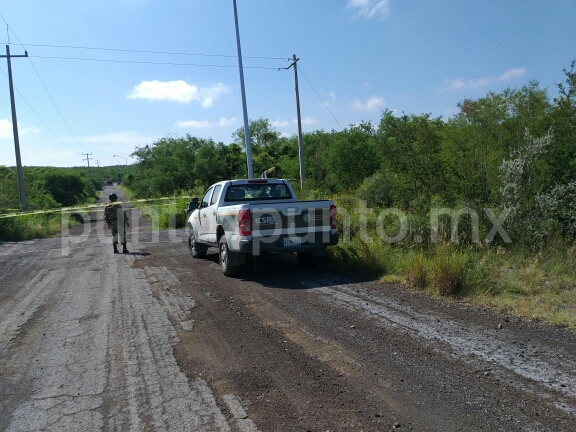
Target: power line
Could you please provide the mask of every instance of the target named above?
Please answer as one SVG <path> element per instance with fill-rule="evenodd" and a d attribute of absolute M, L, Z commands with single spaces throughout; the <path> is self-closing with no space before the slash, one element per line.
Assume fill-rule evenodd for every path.
<path fill-rule="evenodd" d="M 56 104 L 40 75 L 31 59 L 30 59 L 32 66 L 36 73 L 41 83 L 53 104 L 56 110 L 72 136 L 82 149 L 86 150 L 82 145 L 75 135 L 72 131 Z"/>
<path fill-rule="evenodd" d="M 74 57 L 46 56 L 42 56 L 36 55 L 32 56 L 28 55 L 31 57 L 45 59 L 58 59 L 67 60 L 90 61 L 102 62 L 121 63 L 144 64 L 162 65 L 183 66 L 205 67 L 228 68 L 235 68 L 238 66 L 230 65 L 206 64 L 184 63 L 163 62 L 145 61 L 125 60 L 103 59 L 94 58 Z M 256 66 L 246 66 L 243 68 L 256 69 L 263 69 L 277 71 L 279 68 Z"/>
<path fill-rule="evenodd" d="M 235 55 L 214 54 L 200 53 L 176 52 L 162 51 L 140 50 L 116 48 L 92 47 L 79 46 L 61 45 L 39 44 L 24 44 L 25 46 L 36 47 L 64 48 L 71 49 L 77 49 L 94 50 L 105 51 L 120 52 L 141 53 L 153 54 L 172 55 L 195 56 L 207 57 L 234 58 L 238 57 Z M 251 56 L 243 56 L 243 58 L 250 59 L 255 59 L 278 60 L 289 61 L 290 59 L 286 57 Z"/>
<path fill-rule="evenodd" d="M 70 150 L 72 150 L 68 146 L 59 139 L 56 135 L 47 125 L 38 114 L 32 107 L 18 89 L 18 88 L 15 87 L 16 92 L 18 93 L 20 97 L 26 104 L 44 126 L 56 139 L 61 144 Z M 0 67 L 0 71 L 7 77 L 8 77 L 7 73 L 1 68 Z"/>
<path fill-rule="evenodd" d="M 322 98 L 308 79 L 302 70 L 299 65 L 296 65 L 304 77 L 305 79 L 316 94 L 320 100 L 324 105 L 333 118 L 339 126 L 342 130 L 343 128 L 325 102 Z"/>
<path fill-rule="evenodd" d="M 86 150 L 82 145 L 75 135 L 72 131 L 55 102 L 53 98 L 47 88 L 39 73 L 34 64 L 31 58 L 29 57 L 32 66 L 42 85 L 50 99 L 56 110 L 72 136 L 77 143 L 82 149 Z M 7 27 L 12 33 L 20 45 L 25 49 L 20 40 L 13 30 L 9 25 L 2 15 L 0 13 L 0 16 L 5 23 L 6 23 Z"/>

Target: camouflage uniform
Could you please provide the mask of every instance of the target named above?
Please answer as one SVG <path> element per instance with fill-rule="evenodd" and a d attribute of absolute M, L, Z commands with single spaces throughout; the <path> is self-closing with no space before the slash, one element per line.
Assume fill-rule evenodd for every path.
<path fill-rule="evenodd" d="M 113 240 L 114 252 L 118 254 L 117 248 L 118 238 L 120 235 L 120 242 L 123 246 L 123 253 L 128 253 L 126 246 L 126 227 L 128 220 L 126 213 L 123 209 L 120 204 L 112 202 L 112 203 L 106 206 L 104 211 L 105 215 L 105 220 L 112 230 Z"/>

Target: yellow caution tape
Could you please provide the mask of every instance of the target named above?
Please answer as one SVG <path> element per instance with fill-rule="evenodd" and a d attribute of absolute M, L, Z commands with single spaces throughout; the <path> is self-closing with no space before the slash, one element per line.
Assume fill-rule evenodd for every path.
<path fill-rule="evenodd" d="M 89 204 L 81 206 L 76 206 L 42 210 L 19 212 L 19 209 L 0 209 L 0 211 L 9 210 L 17 211 L 18 213 L 0 215 L 0 219 L 7 218 L 24 216 L 46 214 L 60 213 L 80 211 L 87 210 L 92 211 L 104 211 L 104 207 L 110 204 L 110 201 L 105 203 L 101 203 Z M 143 199 L 124 201 L 116 201 L 115 204 L 127 204 L 139 202 L 145 202 L 167 200 L 189 199 L 193 197 L 189 196 L 182 196 L 180 197 L 166 197 L 147 199 Z M 160 204 L 148 206 L 151 207 L 167 206 L 171 204 Z M 100 207 L 100 210 L 96 209 Z"/>

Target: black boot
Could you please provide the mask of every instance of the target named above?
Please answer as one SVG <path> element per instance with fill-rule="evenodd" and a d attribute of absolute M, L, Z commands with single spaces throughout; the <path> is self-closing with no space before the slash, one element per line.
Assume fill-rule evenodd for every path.
<path fill-rule="evenodd" d="M 126 246 L 126 243 L 122 243 L 123 249 L 122 253 L 125 254 L 129 253 L 129 252 Z"/>
<path fill-rule="evenodd" d="M 114 254 L 118 254 L 119 252 L 117 248 L 117 243 L 113 243 L 113 246 Z"/>

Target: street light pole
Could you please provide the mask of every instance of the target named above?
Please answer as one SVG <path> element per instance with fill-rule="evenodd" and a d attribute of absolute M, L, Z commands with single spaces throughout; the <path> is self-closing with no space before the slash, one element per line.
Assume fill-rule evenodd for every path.
<path fill-rule="evenodd" d="M 127 158 L 121 157 L 123 156 L 115 155 L 113 156 L 116 157 L 126 160 L 125 161 L 125 166 L 127 166 Z M 123 175 L 121 170 L 120 175 L 120 179 L 122 182 Z"/>
<path fill-rule="evenodd" d="M 127 167 L 127 158 L 126 158 L 116 155 L 113 156 L 116 157 L 121 158 L 125 160 L 125 164 Z"/>
<path fill-rule="evenodd" d="M 249 124 L 245 91 L 243 68 L 241 48 L 236 1 L 237 0 L 233 0 L 234 15 L 235 21 L 236 34 L 238 58 L 240 78 L 241 89 L 243 109 L 245 139 L 248 175 L 249 180 L 253 178 L 252 156 L 251 147 L 251 141 L 250 137 Z"/>

